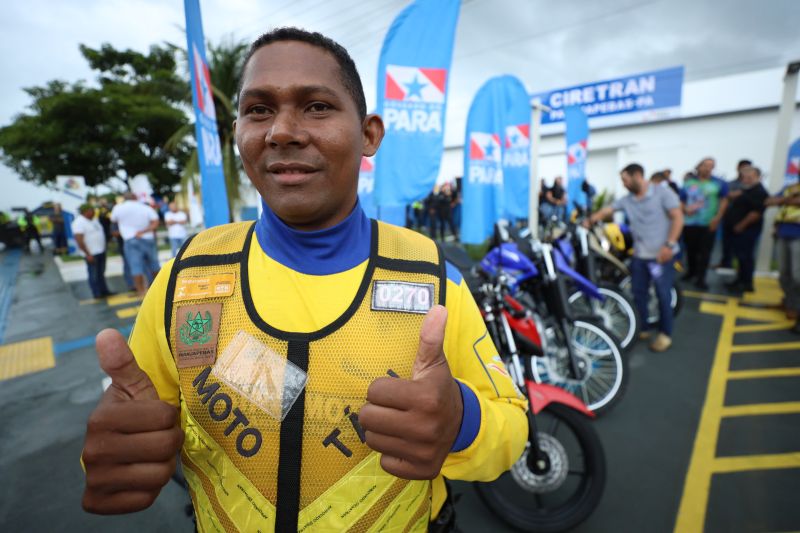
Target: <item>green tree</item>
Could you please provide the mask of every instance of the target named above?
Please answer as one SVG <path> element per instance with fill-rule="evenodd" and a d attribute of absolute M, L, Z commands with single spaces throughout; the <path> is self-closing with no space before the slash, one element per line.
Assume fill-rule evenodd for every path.
<path fill-rule="evenodd" d="M 24 89 L 32 98 L 28 112 L 17 115 L 11 124 L 0 128 L 0 159 L 26 180 L 41 184 L 52 183 L 58 174 L 83 175 L 90 187 L 117 178 L 127 182 L 138 174 L 147 174 L 157 193 L 167 193 L 179 181 L 183 164 L 189 156 L 190 148 L 186 143 L 165 144 L 172 134 L 188 122 L 184 108 L 185 82 L 176 73 L 176 63 L 173 51 L 167 47 L 153 46 L 147 54 L 129 50 L 117 50 L 106 43 L 99 50 L 80 45 L 81 52 L 97 75 L 97 86 L 88 86 L 85 82 L 69 83 L 55 79 L 44 86 Z"/>
<path fill-rule="evenodd" d="M 233 123 L 237 115 L 236 101 L 238 94 L 242 66 L 249 47 L 246 41 L 238 40 L 230 35 L 216 44 L 208 43 L 208 61 L 220 143 L 229 210 L 233 214 L 235 205 L 240 200 L 241 170 L 241 160 L 236 156 Z M 194 143 L 195 148 L 187 159 L 181 178 L 182 189 L 184 192 L 190 179 L 196 190 L 200 190 L 196 178 L 199 172 L 196 144 L 194 140 L 195 124 L 191 122 L 175 131 L 166 146 L 173 147 L 188 142 Z M 191 103 L 191 93 L 186 91 L 186 101 Z M 186 51 L 173 45 L 174 50 L 180 50 L 186 57 Z"/>

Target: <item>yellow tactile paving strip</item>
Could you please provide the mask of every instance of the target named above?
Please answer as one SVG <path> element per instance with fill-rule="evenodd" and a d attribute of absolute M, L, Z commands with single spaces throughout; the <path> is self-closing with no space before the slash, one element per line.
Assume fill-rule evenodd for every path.
<path fill-rule="evenodd" d="M 0 381 L 48 369 L 55 366 L 52 337 L 44 337 L 0 346 Z"/>
<path fill-rule="evenodd" d="M 130 307 L 116 310 L 117 317 L 122 319 L 125 318 L 135 317 L 138 313 L 139 309 L 139 305 L 134 307 Z"/>

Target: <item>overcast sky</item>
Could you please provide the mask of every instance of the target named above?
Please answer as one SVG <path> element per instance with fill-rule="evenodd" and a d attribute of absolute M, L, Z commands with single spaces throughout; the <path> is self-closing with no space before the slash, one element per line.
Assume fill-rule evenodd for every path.
<path fill-rule="evenodd" d="M 650 70 L 685 65 L 687 81 L 751 70 L 781 67 L 791 60 L 800 59 L 800 0 L 606 0 L 602 2 L 535 0 L 463 0 L 457 32 L 450 80 L 448 114 L 465 113 L 474 94 L 485 79 L 498 74 L 515 74 L 534 92 Z M 114 46 L 145 51 L 150 45 L 167 41 L 185 46 L 183 2 L 176 0 L 27 0 L 4 3 L 0 26 L 0 125 L 6 125 L 30 103 L 22 87 L 41 85 L 52 79 L 74 81 L 94 78 L 77 48 L 80 42 L 94 48 L 106 42 Z M 294 25 L 322 32 L 341 42 L 351 52 L 362 75 L 369 107 L 374 106 L 376 72 L 381 42 L 392 19 L 410 2 L 399 0 L 200 0 L 206 38 L 215 43 L 228 33 L 249 41 L 275 26 Z M 0 183 L 11 184 L 19 181 L 14 173 L 0 164 Z M 0 209 L 7 209 L 6 201 L 0 201 Z"/>

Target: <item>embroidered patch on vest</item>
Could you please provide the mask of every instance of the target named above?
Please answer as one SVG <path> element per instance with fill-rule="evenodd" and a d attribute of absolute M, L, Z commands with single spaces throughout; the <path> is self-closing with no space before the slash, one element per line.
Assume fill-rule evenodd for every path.
<path fill-rule="evenodd" d="M 225 297 L 233 294 L 236 278 L 235 273 L 223 273 L 208 276 L 190 277 L 183 277 L 178 279 L 174 298 L 175 302 L 215 297 Z"/>
<path fill-rule="evenodd" d="M 424 314 L 431 309 L 434 296 L 434 285 L 425 283 L 413 283 L 397 281 L 375 281 L 373 285 L 371 309 L 377 311 L 393 311 Z"/>
<path fill-rule="evenodd" d="M 176 313 L 176 328 L 177 368 L 183 368 L 213 364 L 216 357 L 220 316 L 221 318 L 222 303 L 206 303 L 208 304 L 187 305 L 179 306 Z"/>

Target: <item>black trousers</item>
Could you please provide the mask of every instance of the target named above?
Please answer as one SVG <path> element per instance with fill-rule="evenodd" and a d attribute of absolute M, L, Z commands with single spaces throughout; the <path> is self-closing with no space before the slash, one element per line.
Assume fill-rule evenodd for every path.
<path fill-rule="evenodd" d="M 686 247 L 688 268 L 687 278 L 693 278 L 699 281 L 704 281 L 709 264 L 711 252 L 714 242 L 715 232 L 710 231 L 708 226 L 685 226 L 683 230 L 683 236 Z"/>
<path fill-rule="evenodd" d="M 751 226 L 741 233 L 732 233 L 733 252 L 738 262 L 738 273 L 737 282 L 750 288 L 753 284 L 753 278 L 755 263 L 755 250 L 760 233 L 760 228 Z"/>

